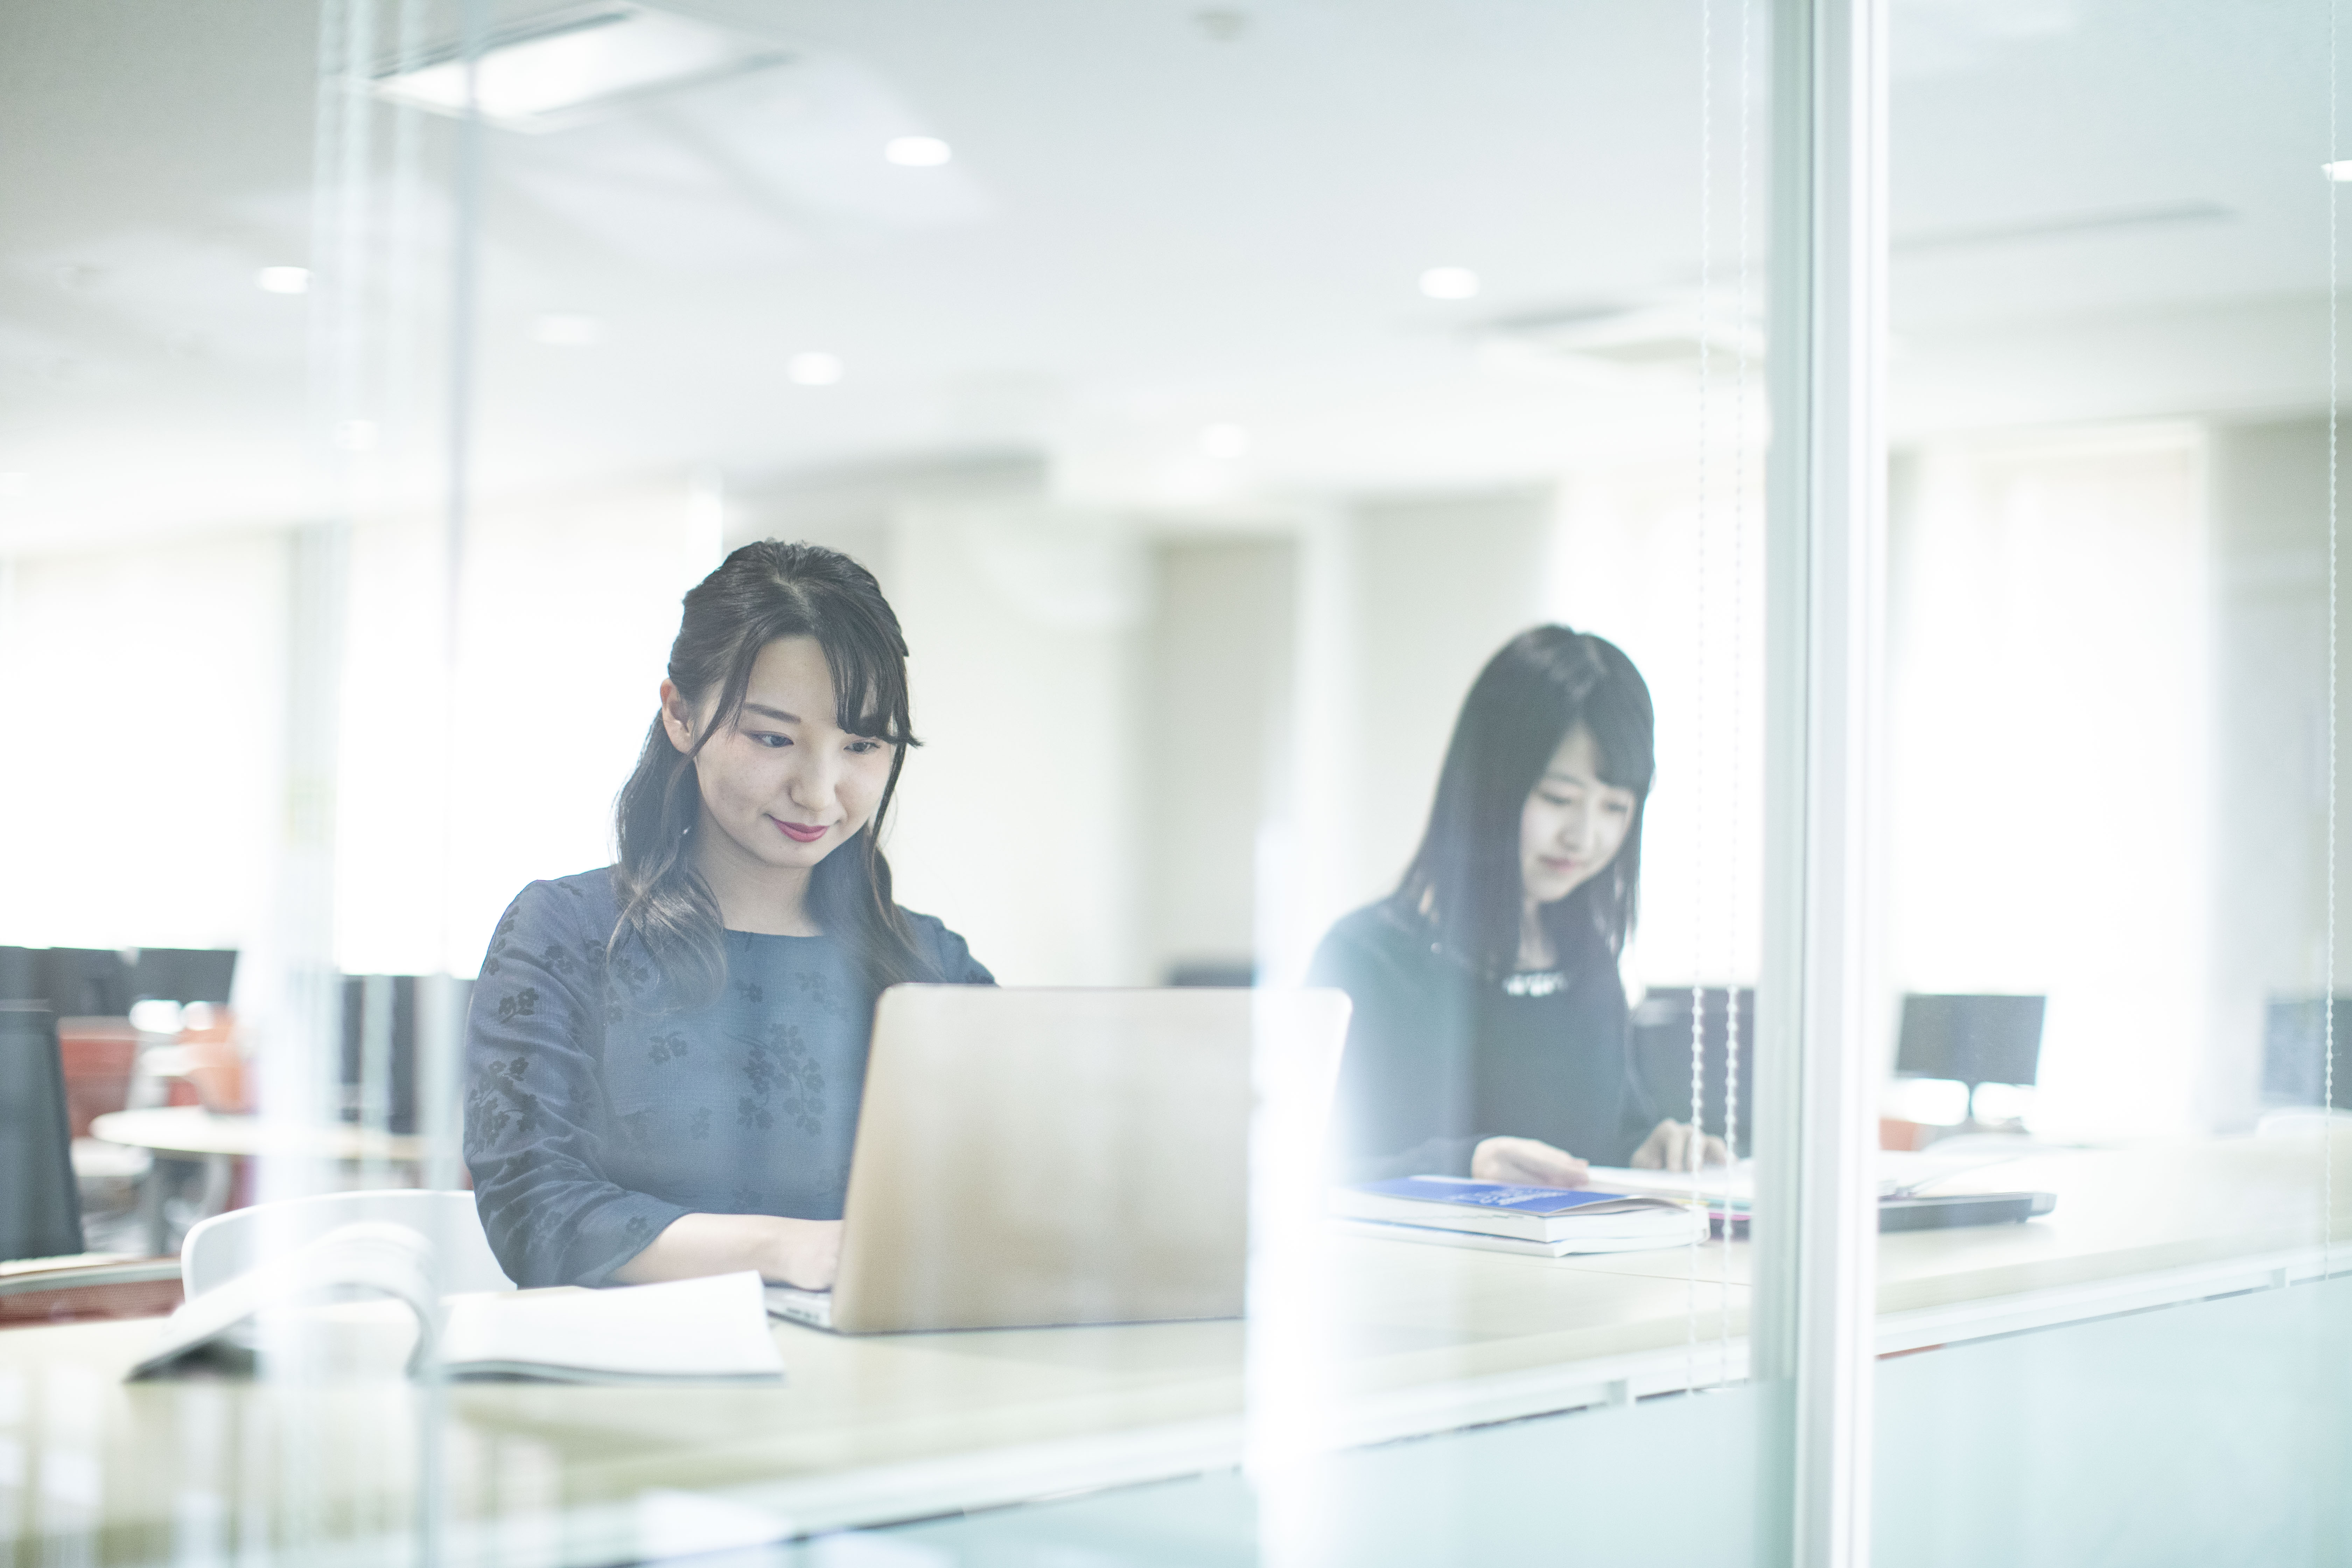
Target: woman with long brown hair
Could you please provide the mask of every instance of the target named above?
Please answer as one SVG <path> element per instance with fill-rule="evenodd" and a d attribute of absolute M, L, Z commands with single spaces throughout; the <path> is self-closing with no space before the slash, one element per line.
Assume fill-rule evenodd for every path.
<path fill-rule="evenodd" d="M 912 736 L 903 636 L 873 575 L 845 555 L 815 545 L 767 542 L 743 546 L 688 595 L 653 724 L 616 806 L 616 864 L 526 887 L 498 925 L 469 1006 L 465 1148 L 487 1234 L 507 1273 L 523 1286 L 641 1282 L 748 1268 L 808 1289 L 830 1286 L 874 1005 L 881 988 L 901 981 L 992 983 L 954 931 L 897 905 L 879 838 Z"/>

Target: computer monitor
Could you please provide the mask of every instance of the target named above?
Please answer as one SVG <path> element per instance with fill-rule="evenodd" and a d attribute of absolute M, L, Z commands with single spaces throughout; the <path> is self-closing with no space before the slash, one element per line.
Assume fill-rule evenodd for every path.
<path fill-rule="evenodd" d="M 44 1005 L 0 1001 L 0 1261 L 72 1255 L 85 1249 L 72 1162 L 66 1092 L 54 1016 Z"/>
<path fill-rule="evenodd" d="M 130 968 L 118 950 L 110 949 L 48 948 L 41 952 L 46 999 L 56 1016 L 98 1016 L 121 1017 L 128 1014 L 131 999 Z"/>
<path fill-rule="evenodd" d="M 1651 989 L 1632 1012 L 1632 1027 L 1635 1073 L 1660 1117 L 1692 1121 L 1691 1065 L 1693 987 Z M 1705 1129 L 1719 1133 L 1724 1119 L 1728 1029 L 1727 1005 L 1736 999 L 1739 1037 L 1737 1121 L 1733 1142 L 1735 1152 L 1745 1154 L 1751 1146 L 1756 1026 L 1755 994 L 1751 987 L 1701 987 L 1702 1117 Z"/>
<path fill-rule="evenodd" d="M 365 1048 L 370 984 L 382 986 L 386 1005 L 386 1081 L 381 1088 L 387 1097 L 385 1127 L 394 1133 L 415 1133 L 418 1124 L 418 977 L 414 975 L 343 976 L 341 1067 L 344 1121 L 362 1121 L 366 1091 Z"/>
<path fill-rule="evenodd" d="M 1981 1083 L 2031 1086 L 2036 1081 L 2046 1002 L 2043 995 L 1912 994 L 1904 998 L 1895 1068 L 1898 1074 L 1963 1082 L 1972 1090 Z"/>
<path fill-rule="evenodd" d="M 2324 1067 L 2328 1020 L 2323 996 L 2271 997 L 2265 1007 L 2262 1096 L 2266 1105 L 2319 1107 L 2327 1097 Z M 2352 996 L 2338 995 L 2335 1005 L 2335 1067 L 2333 1104 L 2339 1109 L 2352 1109 Z"/>
<path fill-rule="evenodd" d="M 234 949 L 193 949 L 142 948 L 131 971 L 131 990 L 133 1000 L 162 1000 L 184 1004 L 199 1003 L 225 1005 L 228 1002 L 238 952 Z"/>
<path fill-rule="evenodd" d="M 43 961 L 43 950 L 16 946 L 0 946 L 0 1001 L 26 1001 L 46 1003 L 47 994 Z"/>

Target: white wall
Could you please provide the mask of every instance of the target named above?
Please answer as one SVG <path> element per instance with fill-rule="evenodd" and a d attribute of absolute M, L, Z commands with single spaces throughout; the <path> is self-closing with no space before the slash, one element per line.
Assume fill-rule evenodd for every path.
<path fill-rule="evenodd" d="M 1150 969 L 1163 977 L 1173 964 L 1207 962 L 1246 967 L 1259 952 L 1258 863 L 1262 826 L 1286 810 L 1291 769 L 1298 547 L 1292 538 L 1193 533 L 1156 542 L 1148 685 L 1138 725 L 1143 742 L 1143 819 Z"/>
<path fill-rule="evenodd" d="M 1261 895 L 1273 911 L 1262 934 L 1265 969 L 1276 980 L 1297 978 L 1323 931 L 1340 915 L 1393 890 L 1425 827 L 1445 749 L 1463 700 L 1480 668 L 1508 638 L 1545 618 L 1545 567 L 1554 520 L 1549 489 L 1528 489 L 1365 499 L 1309 521 L 1301 531 L 1290 800 L 1262 849 Z"/>
<path fill-rule="evenodd" d="M 9 714 L 8 766 L 0 769 L 0 942 L 27 945 L 247 946 L 261 936 L 272 918 L 279 830 L 287 805 L 281 779 L 289 556 L 283 532 L 254 531 L 20 557 L 6 568 L 0 613 L 0 710 Z"/>
<path fill-rule="evenodd" d="M 480 510 L 468 533 L 455 709 L 446 703 L 441 605 L 444 560 L 437 521 L 418 519 L 371 522 L 353 531 L 341 746 L 337 916 L 343 968 L 357 973 L 430 973 L 446 960 L 454 973 L 472 974 L 500 910 L 525 883 L 609 863 L 613 804 L 653 715 L 683 591 L 710 565 L 692 494 L 683 478 Z M 456 828 L 444 857 L 445 786 L 454 791 Z M 442 764 L 454 744 L 455 767 L 446 786 Z"/>
<path fill-rule="evenodd" d="M 1065 515 L 1040 502 L 969 506 L 936 500 L 907 507 L 898 518 L 885 587 L 908 634 L 915 724 L 925 743 L 908 762 L 890 854 L 903 904 L 943 918 L 1006 984 L 1117 984 L 1148 982 L 1139 938 L 1139 868 L 1136 723 L 1149 555 L 1139 540 L 1108 521 Z"/>
<path fill-rule="evenodd" d="M 1011 459 L 863 471 L 765 488 L 740 500 L 728 542 L 760 537 L 804 539 L 846 550 L 875 572 L 908 637 L 914 726 L 923 744 L 908 758 L 886 844 L 901 904 L 943 920 L 1004 983 L 1026 984 L 1130 984 L 1154 980 L 1143 937 L 1139 711 L 1152 580 L 1146 540 L 1118 519 L 1059 507 L 1045 499 L 1043 472 L 1034 461 Z"/>
<path fill-rule="evenodd" d="M 696 525 L 685 483 L 656 480 L 635 489 L 483 509 L 472 530 L 457 703 L 444 700 L 441 531 L 434 519 L 371 521 L 351 531 L 335 810 L 334 956 L 346 971 L 396 972 L 473 971 L 499 910 L 524 882 L 607 862 L 612 804 L 651 714 L 683 587 L 709 563 L 689 558 Z M 289 803 L 284 748 L 292 538 L 284 531 L 215 533 L 14 562 L 0 624 L 0 695 L 25 721 L 0 782 L 0 942 L 81 945 L 230 945 L 266 952 L 278 940 Z M 446 736 L 455 740 L 457 830 L 444 850 Z"/>
<path fill-rule="evenodd" d="M 1761 938 L 1752 913 L 1761 904 L 1762 590 L 1760 460 L 1741 467 L 1728 447 L 1716 454 L 1706 488 L 1691 458 L 1585 467 L 1564 479 L 1545 595 L 1550 616 L 1614 642 L 1630 656 L 1650 687 L 1657 718 L 1658 773 L 1645 817 L 1640 922 L 1624 965 L 1632 987 L 1753 982 Z"/>
<path fill-rule="evenodd" d="M 2208 437 L 2215 627 L 2214 864 L 2211 1013 L 2201 1094 L 2203 1112 L 2218 1127 L 2243 1126 L 2260 1113 L 2263 1006 L 2273 996 L 2321 994 L 2326 984 L 2327 739 L 2326 426 L 2320 418 L 2219 426 Z M 2339 931 L 2336 974 L 2339 994 L 2352 982 L 2352 929 Z"/>
<path fill-rule="evenodd" d="M 2192 428 L 2166 425 L 1935 445 L 1921 449 L 1895 516 L 1889 598 L 1891 840 L 1887 959 L 1890 991 L 2044 993 L 2049 998 L 2035 1119 L 2043 1131 L 2093 1134 L 2180 1131 L 2203 1122 L 2198 1100 L 2210 964 L 2212 664 L 2200 442 Z"/>

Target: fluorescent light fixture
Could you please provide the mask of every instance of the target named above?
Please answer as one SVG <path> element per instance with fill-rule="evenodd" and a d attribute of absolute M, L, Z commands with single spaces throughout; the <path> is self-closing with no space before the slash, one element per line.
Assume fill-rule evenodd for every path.
<path fill-rule="evenodd" d="M 837 355 L 821 352 L 806 352 L 793 355 L 786 362 L 784 371 L 787 379 L 795 384 L 813 387 L 830 385 L 839 382 L 845 374 L 845 364 Z"/>
<path fill-rule="evenodd" d="M 949 143 L 939 138 L 917 135 L 894 138 L 885 144 L 884 156 L 888 163 L 904 167 L 932 167 L 945 164 L 952 159 L 952 150 Z"/>
<path fill-rule="evenodd" d="M 273 266 L 260 268 L 256 275 L 256 286 L 264 291 L 282 295 L 299 295 L 307 292 L 310 274 L 306 268 L 289 266 Z"/>
<path fill-rule="evenodd" d="M 604 341 L 604 324 L 597 317 L 580 313 L 549 312 L 537 316 L 533 327 L 533 340 L 543 345 L 572 348 L 593 347 Z"/>
<path fill-rule="evenodd" d="M 1465 300 L 1476 296 L 1480 290 L 1480 279 L 1475 270 L 1458 266 L 1443 266 L 1427 268 L 1419 278 L 1420 291 L 1428 298 L 1447 300 Z"/>
<path fill-rule="evenodd" d="M 1198 437 L 1200 450 L 1211 458 L 1230 459 L 1241 458 L 1248 452 L 1251 443 L 1248 432 L 1241 426 L 1230 423 L 1215 423 L 1203 427 Z"/>
<path fill-rule="evenodd" d="M 2329 162 L 2320 166 L 2325 177 L 2337 183 L 2352 182 L 2352 160 Z"/>
<path fill-rule="evenodd" d="M 570 8 L 489 36 L 469 71 L 461 48 L 446 47 L 417 61 L 381 69 L 368 84 L 377 95 L 394 101 L 459 117 L 477 108 L 485 121 L 507 129 L 534 132 L 562 129 L 646 98 L 720 80 L 787 62 L 792 54 L 698 19 L 632 4 L 602 4 Z"/>

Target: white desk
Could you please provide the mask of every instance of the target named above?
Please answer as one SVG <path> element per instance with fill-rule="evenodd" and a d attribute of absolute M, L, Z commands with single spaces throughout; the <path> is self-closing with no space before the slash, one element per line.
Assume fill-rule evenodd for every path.
<path fill-rule="evenodd" d="M 252 1115 L 218 1114 L 200 1107 L 184 1106 L 110 1112 L 92 1119 L 92 1135 L 106 1142 L 190 1157 L 293 1157 L 331 1162 L 420 1163 L 425 1157 L 425 1142 L 421 1137 L 386 1132 L 343 1123 L 305 1124 Z"/>
<path fill-rule="evenodd" d="M 302 1124 L 254 1115 L 216 1113 L 201 1107 L 182 1106 L 126 1110 L 100 1115 L 91 1121 L 92 1136 L 102 1142 L 148 1150 L 158 1155 L 204 1160 L 207 1167 L 206 1196 L 201 1206 L 205 1215 L 218 1212 L 230 1199 L 233 1161 L 254 1158 L 292 1159 L 323 1163 L 422 1165 L 426 1156 L 424 1138 L 341 1123 Z M 140 1194 L 149 1251 L 162 1254 L 168 1245 L 160 1183 L 152 1173 Z"/>
<path fill-rule="evenodd" d="M 445 1559 L 454 1563 L 606 1563 L 659 1549 L 660 1493 L 716 1495 L 805 1531 L 883 1521 L 1229 1466 L 1240 1456 L 1247 1398 L 1244 1325 L 1217 1322 L 844 1339 L 778 1324 L 792 1382 L 777 1389 L 640 1389 L 477 1384 L 447 1390 L 446 1422 L 429 1421 L 432 1395 L 394 1377 L 399 1340 L 356 1323 L 347 1330 L 373 1374 L 299 1384 L 119 1383 L 153 1325 L 109 1323 L 0 1332 L 0 1435 L 33 1454 L 28 1489 L 0 1504 L 0 1531 L 51 1540 L 74 1561 L 122 1563 L 168 1557 L 198 1515 L 234 1521 L 221 1555 L 247 1562 L 265 1537 L 285 1563 L 404 1563 L 413 1527 L 419 1431 L 441 1432 Z M 1717 1376 L 1718 1272 L 1728 1266 L 1734 1376 L 1744 1364 L 1745 1246 L 1701 1247 L 1695 1296 L 1685 1252 L 1546 1260 L 1339 1237 L 1330 1258 L 1334 1322 L 1279 1372 L 1328 1387 L 1316 1405 L 1336 1442 L 1357 1443 L 1627 1398 L 1682 1384 L 1694 1328 L 1701 1381 Z M 1984 1188 L 2042 1184 L 2062 1193 L 2058 1213 L 2032 1226 L 1886 1237 L 1881 1348 L 1900 1350 L 2307 1276 L 2320 1266 L 2317 1142 L 2284 1140 L 2063 1157 L 1982 1173 Z M 2352 1268 L 2352 1137 L 2338 1151 L 2340 1266 Z"/>

